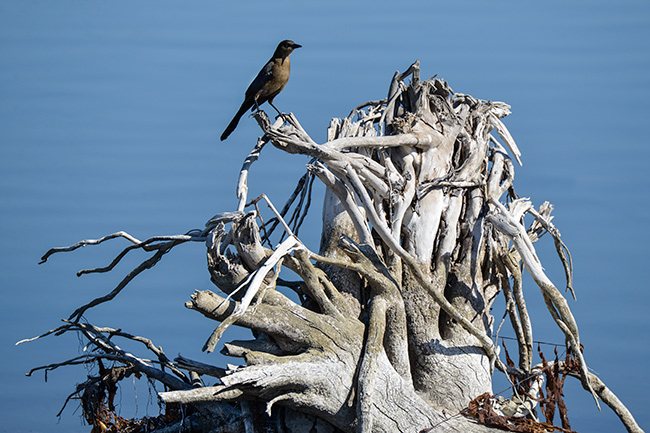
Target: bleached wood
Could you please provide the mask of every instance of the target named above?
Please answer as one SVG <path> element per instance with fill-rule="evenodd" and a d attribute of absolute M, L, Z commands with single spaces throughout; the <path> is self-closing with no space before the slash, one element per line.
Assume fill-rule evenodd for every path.
<path fill-rule="evenodd" d="M 513 158 L 521 165 L 521 152 L 502 120 L 511 111 L 508 105 L 454 92 L 443 79 L 420 80 L 418 61 L 403 73 L 394 73 L 385 99 L 360 104 L 347 117 L 330 121 L 325 144 L 314 141 L 293 114 L 282 113 L 272 122 L 262 110 L 253 114 L 263 133 L 241 167 L 236 192 L 236 211 L 217 214 L 203 228 L 178 236 L 156 237 L 141 241 L 123 232 L 49 251 L 44 257 L 123 236 L 132 243 L 109 266 L 83 272 L 110 271 L 130 250 L 141 249 L 154 254 L 126 277 L 114 291 L 75 311 L 76 322 L 43 335 L 80 331 L 100 354 L 42 368 L 106 359 L 125 364 L 171 388 L 159 394 L 162 401 L 195 405 L 206 431 L 219 422 L 228 424 L 237 413 L 236 431 L 255 429 L 256 418 L 266 412 L 281 431 L 292 427 L 312 432 L 497 432 L 465 416 L 469 401 L 490 391 L 494 367 L 522 381 L 530 376 L 532 368 L 533 330 L 526 303 L 521 270 L 522 264 L 541 289 L 549 312 L 568 340 L 567 347 L 579 361 L 582 385 L 613 407 L 629 430 L 637 432 L 632 416 L 588 371 L 581 349 L 577 324 L 564 297 L 546 275 L 533 245 L 546 231 L 551 234 L 567 275 L 567 289 L 573 293 L 571 257 L 551 219 L 552 206 L 546 202 L 537 210 L 528 199 L 515 199 Z M 225 342 L 222 354 L 242 358 L 242 365 L 219 368 L 179 357 L 172 362 L 149 341 L 138 339 L 158 358 L 153 362 L 124 352 L 102 333 L 130 337 L 120 331 L 86 327 L 78 322 L 83 312 L 113 297 L 140 272 L 153 266 L 177 244 L 205 241 L 210 279 L 225 295 L 209 290 L 195 291 L 186 307 L 220 323 L 203 348 L 210 352 L 232 323 L 253 330 L 254 340 Z M 320 247 L 317 254 L 302 243 L 283 218 L 291 199 L 280 214 L 266 195 L 248 201 L 248 173 L 267 142 L 281 151 L 311 157 L 308 170 L 326 186 Z M 506 366 L 499 357 L 494 330 L 493 301 L 504 292 L 506 307 L 519 347 L 519 368 Z M 265 202 L 287 238 L 274 245 L 259 202 Z M 199 375 L 217 376 L 222 384 L 188 389 L 200 382 Z M 529 411 L 540 382 L 535 382 L 524 392 Z M 503 401 L 503 410 L 522 414 L 523 409 Z M 279 278 L 283 266 L 292 271 L 293 282 Z M 525 214 L 535 217 L 528 229 L 524 224 Z M 299 214 L 305 189 L 293 216 Z"/>

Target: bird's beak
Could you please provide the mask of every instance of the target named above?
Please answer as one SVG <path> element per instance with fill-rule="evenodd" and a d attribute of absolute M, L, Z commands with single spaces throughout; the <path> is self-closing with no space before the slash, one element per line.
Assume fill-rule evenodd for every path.
<path fill-rule="evenodd" d="M 301 48 L 302 46 L 298 44 L 295 44 L 295 42 L 292 48 L 294 49 Z"/>

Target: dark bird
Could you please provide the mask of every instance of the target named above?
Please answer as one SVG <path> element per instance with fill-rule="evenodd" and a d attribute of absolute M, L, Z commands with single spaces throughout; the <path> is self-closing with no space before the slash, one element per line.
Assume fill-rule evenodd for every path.
<path fill-rule="evenodd" d="M 222 141 L 226 139 L 234 130 L 243 114 L 249 109 L 258 108 L 262 104 L 267 101 L 276 111 L 280 112 L 273 104 L 273 100 L 283 89 L 287 83 L 290 75 L 290 61 L 289 56 L 293 50 L 302 47 L 290 40 L 285 40 L 280 42 L 271 58 L 261 70 L 245 92 L 245 98 L 240 108 L 221 136 Z"/>

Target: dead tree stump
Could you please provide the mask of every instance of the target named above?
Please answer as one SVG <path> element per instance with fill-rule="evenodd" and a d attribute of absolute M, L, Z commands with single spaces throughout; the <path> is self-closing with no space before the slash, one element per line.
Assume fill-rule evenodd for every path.
<path fill-rule="evenodd" d="M 140 241 L 123 232 L 49 251 L 45 256 L 122 236 L 133 242 L 109 267 L 82 272 L 105 272 L 132 249 L 143 248 L 153 256 L 129 274 L 114 291 L 77 309 L 66 325 L 49 333 L 80 332 L 99 350 L 96 357 L 125 365 L 165 384 L 170 390 L 159 394 L 165 403 L 194 406 L 193 426 L 219 431 L 387 432 L 435 432 L 542 431 L 535 417 L 543 372 L 556 384 L 561 373 L 578 377 L 587 391 L 616 409 L 629 431 L 641 431 L 623 405 L 586 370 L 577 325 L 564 297 L 545 274 L 532 244 L 544 233 L 551 234 L 566 270 L 568 289 L 572 291 L 570 256 L 550 218 L 552 207 L 547 202 L 537 208 L 514 192 L 514 160 L 521 164 L 519 150 L 501 120 L 509 113 L 509 106 L 456 93 L 441 79 L 420 80 L 417 61 L 403 74 L 395 73 L 386 99 L 360 104 L 347 118 L 331 120 L 326 144 L 315 143 L 292 114 L 282 114 L 273 124 L 262 110 L 254 114 L 264 134 L 245 162 L 238 182 L 238 210 L 216 215 L 201 229 L 182 235 Z M 211 352 L 232 323 L 253 330 L 253 340 L 226 342 L 222 353 L 243 359 L 245 365 L 223 369 L 179 357 L 172 362 L 149 341 L 110 328 L 99 328 L 79 321 L 86 310 L 113 298 L 139 273 L 155 265 L 170 248 L 185 242 L 206 242 L 211 281 L 223 292 L 203 291 L 194 293 L 186 306 L 219 323 L 203 349 Z M 307 173 L 284 209 L 279 212 L 265 195 L 247 203 L 247 173 L 267 142 L 283 151 L 312 157 Z M 550 314 L 566 337 L 567 359 L 533 366 L 533 334 L 522 287 L 522 268 L 530 272 L 542 292 Z M 305 246 L 295 234 L 306 209 L 312 182 L 316 178 L 326 186 L 321 243 L 318 254 Z M 491 306 L 501 293 L 518 342 L 519 362 L 501 362 Z M 157 355 L 157 367 L 118 348 L 107 335 L 140 340 Z M 515 395 L 508 400 L 492 398 L 492 376 L 496 367 L 512 378 Z M 219 378 L 213 386 L 191 387 L 200 375 Z M 268 204 L 274 220 L 263 222 L 261 205 Z M 291 269 L 298 281 L 281 279 L 281 269 Z M 270 234 L 276 227 L 284 236 L 274 245 Z M 291 219 L 286 218 L 292 205 L 295 209 Z M 524 215 L 533 220 L 526 229 Z"/>

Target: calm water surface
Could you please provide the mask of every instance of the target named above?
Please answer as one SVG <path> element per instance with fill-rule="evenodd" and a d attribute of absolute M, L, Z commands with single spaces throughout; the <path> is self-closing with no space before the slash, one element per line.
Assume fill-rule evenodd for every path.
<path fill-rule="evenodd" d="M 58 326 L 78 305 L 109 291 L 146 256 L 135 254 L 109 274 L 74 277 L 79 269 L 106 265 L 126 243 L 119 241 L 53 257 L 46 265 L 36 265 L 45 250 L 122 230 L 141 238 L 199 228 L 214 214 L 236 208 L 234 189 L 240 165 L 259 133 L 254 121 L 245 117 L 228 142 L 217 140 L 241 101 L 244 89 L 281 39 L 290 38 L 305 46 L 292 56 L 293 77 L 275 105 L 295 113 L 315 139 L 322 142 L 330 117 L 341 116 L 363 101 L 383 98 L 393 73 L 420 58 L 423 77 L 443 76 L 455 91 L 511 104 L 514 113 L 505 120 L 524 155 L 516 177 L 516 191 L 540 204 L 547 199 L 556 206 L 555 222 L 573 253 L 578 303 L 570 302 L 579 323 L 588 363 L 629 407 L 643 427 L 650 428 L 646 392 L 650 385 L 647 259 L 649 208 L 647 118 L 650 83 L 649 8 L 646 2 L 554 2 L 524 7 L 521 2 L 444 4 L 415 1 L 406 6 L 365 0 L 357 2 L 299 3 L 243 2 L 235 3 L 159 1 L 155 2 L 0 1 L 0 285 L 2 292 L 0 432 L 87 432 L 72 400 L 58 422 L 55 414 L 86 373 L 82 367 L 67 368 L 29 378 L 23 376 L 30 368 L 76 356 L 82 345 L 75 337 L 57 337 L 15 347 L 14 342 Z M 212 288 L 205 267 L 204 247 L 199 245 L 181 245 L 152 270 L 145 272 L 114 301 L 86 313 L 91 322 L 150 337 L 172 357 L 178 353 L 207 362 L 226 363 L 219 355 L 204 355 L 199 350 L 214 326 L 182 306 L 194 289 Z M 280 206 L 303 172 L 306 160 L 268 148 L 250 176 L 251 197 L 265 192 Z M 573 429 L 583 432 L 612 432 L 624 430 L 608 408 L 599 413 L 578 384 L 571 382 L 566 389 Z M 120 398 L 124 416 L 157 414 L 157 404 L 146 388 L 124 386 Z M 563 342 L 530 281 L 527 290 L 537 340 Z M 547 239 L 538 249 L 549 275 L 561 288 L 564 276 Z M 314 209 L 302 236 L 315 249 L 319 238 L 319 209 Z"/>

